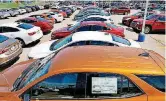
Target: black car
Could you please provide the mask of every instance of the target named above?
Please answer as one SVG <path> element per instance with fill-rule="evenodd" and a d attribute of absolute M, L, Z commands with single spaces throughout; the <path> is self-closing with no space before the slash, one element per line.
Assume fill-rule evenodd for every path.
<path fill-rule="evenodd" d="M 45 6 L 44 4 L 44 9 L 49 9 L 50 7 L 50 5 L 46 4 Z"/>

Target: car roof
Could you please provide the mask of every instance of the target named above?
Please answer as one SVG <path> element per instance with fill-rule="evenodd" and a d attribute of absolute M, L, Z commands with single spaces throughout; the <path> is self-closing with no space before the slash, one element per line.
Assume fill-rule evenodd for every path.
<path fill-rule="evenodd" d="M 104 22 L 100 21 L 82 21 L 84 22 L 80 22 L 81 27 L 82 26 L 89 25 L 99 25 L 106 26 L 106 24 Z"/>
<path fill-rule="evenodd" d="M 53 57 L 51 68 L 50 66 L 49 73 L 51 73 L 51 74 L 58 71 L 63 73 L 66 72 L 116 72 L 126 74 L 151 74 L 163 75 L 165 70 L 161 69 L 165 67 L 160 67 L 159 66 L 155 60 L 151 56 L 155 53 L 153 53 L 149 51 L 148 52 L 150 56 L 148 57 L 144 56 L 140 56 L 140 54 L 145 53 L 145 50 L 138 48 L 120 47 L 100 46 L 96 46 L 88 45 L 86 46 L 77 46 L 69 47 L 65 48 L 58 52 L 54 58 Z"/>
<path fill-rule="evenodd" d="M 91 15 L 86 18 L 97 17 L 107 19 L 111 17 L 108 16 L 96 15 Z"/>
<path fill-rule="evenodd" d="M 112 42 L 112 38 L 111 34 L 109 34 L 105 32 L 91 31 L 85 31 L 81 32 L 78 32 L 74 33 L 72 37 L 72 41 L 81 41 L 88 40 L 101 41 Z"/>
<path fill-rule="evenodd" d="M 0 26 L 5 26 L 12 27 L 16 27 L 22 23 L 14 22 L 13 23 L 9 23 L 1 24 Z"/>
<path fill-rule="evenodd" d="M 25 18 L 22 19 L 24 19 L 28 20 L 26 19 L 34 20 L 38 20 L 34 17 L 29 17 Z"/>

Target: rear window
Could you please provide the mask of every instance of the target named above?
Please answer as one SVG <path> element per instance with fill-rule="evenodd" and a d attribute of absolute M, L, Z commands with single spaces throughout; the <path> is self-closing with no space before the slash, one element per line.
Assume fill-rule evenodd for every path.
<path fill-rule="evenodd" d="M 128 45 L 132 45 L 131 44 L 128 40 L 121 37 L 120 37 L 113 35 L 112 36 L 112 40 L 116 42 L 124 44 L 130 46 Z"/>
<path fill-rule="evenodd" d="M 165 92 L 165 76 L 158 76 L 144 75 L 137 75 L 139 78 L 143 80 L 150 85 L 159 90 L 163 92 Z"/>
<path fill-rule="evenodd" d="M 1 43 L 9 39 L 8 37 L 0 35 L 0 43 Z"/>
<path fill-rule="evenodd" d="M 30 24 L 21 24 L 17 26 L 17 27 L 27 30 L 33 28 L 34 26 Z"/>
<path fill-rule="evenodd" d="M 113 28 L 117 28 L 119 27 L 115 25 L 110 23 L 106 23 L 107 26 Z M 111 20 L 112 20 L 112 19 L 111 18 Z"/>

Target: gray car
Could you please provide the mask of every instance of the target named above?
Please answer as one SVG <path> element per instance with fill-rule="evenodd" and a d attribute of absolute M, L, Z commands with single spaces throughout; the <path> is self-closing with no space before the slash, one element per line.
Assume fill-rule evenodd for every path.
<path fill-rule="evenodd" d="M 0 10 L 0 17 L 1 19 L 6 18 L 11 16 L 9 12 L 5 10 Z"/>
<path fill-rule="evenodd" d="M 7 36 L 0 35 L 0 66 L 1 68 L 3 64 L 4 65 L 10 63 L 10 62 L 18 57 L 20 57 L 18 56 L 22 53 L 22 49 L 21 45 L 18 40 L 6 37 Z"/>
<path fill-rule="evenodd" d="M 10 8 L 12 9 L 8 9 L 13 12 L 14 15 L 15 13 L 15 16 L 20 14 L 17 8 Z"/>

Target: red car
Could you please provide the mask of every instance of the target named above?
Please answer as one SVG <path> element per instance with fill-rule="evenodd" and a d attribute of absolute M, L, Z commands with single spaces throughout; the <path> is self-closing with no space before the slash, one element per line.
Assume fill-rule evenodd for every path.
<path fill-rule="evenodd" d="M 108 33 L 117 35 L 122 37 L 126 36 L 124 34 L 124 28 L 116 26 L 112 24 L 100 21 L 83 21 L 85 22 L 80 22 L 71 27 L 65 27 L 58 30 L 56 30 L 52 33 L 51 38 L 52 39 L 62 38 L 67 36 L 73 33 L 83 31 L 97 31 L 108 32 Z"/>
<path fill-rule="evenodd" d="M 142 18 L 144 17 L 144 13 L 145 12 L 142 11 L 138 12 L 134 14 L 127 16 L 123 17 L 122 22 L 123 25 L 130 26 L 131 22 L 135 19 Z M 149 12 L 148 11 L 147 16 L 154 14 L 154 12 Z"/>
<path fill-rule="evenodd" d="M 166 18 L 165 14 L 152 14 L 154 15 L 149 15 L 146 19 L 145 25 L 145 29 L 144 32 L 147 33 L 151 33 L 153 31 L 163 31 L 164 32 L 165 31 L 166 19 L 164 18 Z M 133 30 L 138 32 L 142 31 L 143 19 L 136 19 L 132 21 L 131 26 L 133 29 Z"/>
<path fill-rule="evenodd" d="M 115 8 L 111 9 L 110 13 L 111 12 L 113 14 L 122 14 L 126 15 L 130 13 L 130 8 L 124 7 L 118 7 L 120 8 Z"/>
<path fill-rule="evenodd" d="M 53 27 L 49 22 L 42 20 L 40 20 L 34 17 L 27 17 L 29 18 L 25 18 L 15 21 L 18 22 L 27 23 L 40 27 L 44 34 L 45 33 L 52 32 L 50 31 L 54 28 Z"/>

